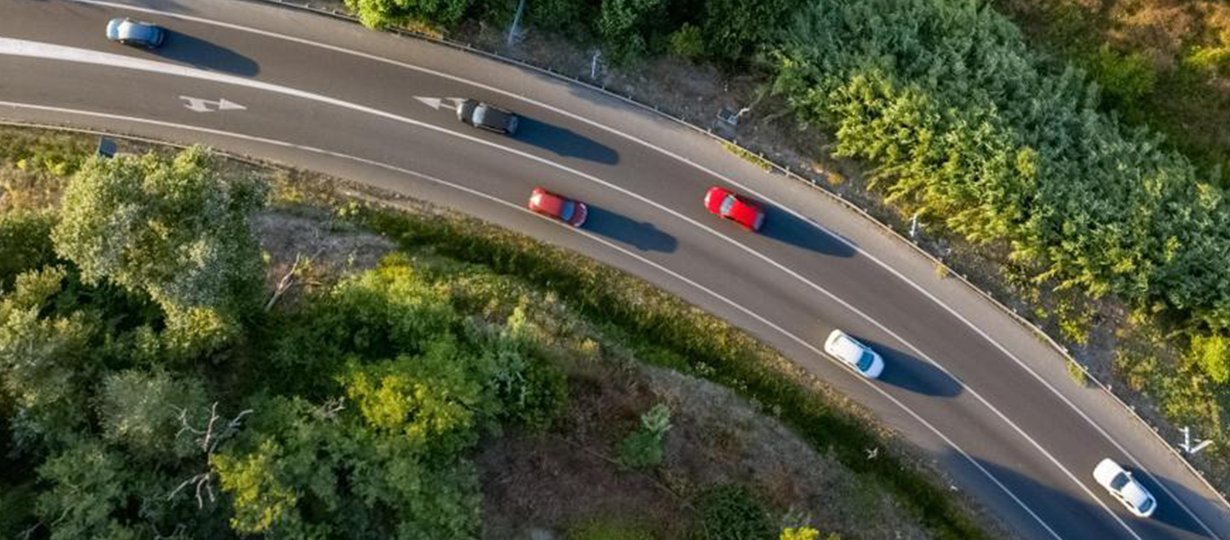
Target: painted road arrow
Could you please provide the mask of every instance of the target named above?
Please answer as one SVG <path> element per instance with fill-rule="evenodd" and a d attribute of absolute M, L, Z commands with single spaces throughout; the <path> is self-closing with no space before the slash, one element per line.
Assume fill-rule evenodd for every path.
<path fill-rule="evenodd" d="M 221 98 L 215 101 L 199 98 L 187 96 L 179 96 L 180 99 L 186 102 L 184 106 L 189 109 L 200 113 L 230 110 L 245 110 L 246 107 L 225 99 Z"/>
<path fill-rule="evenodd" d="M 414 96 L 415 99 L 433 109 L 439 110 L 442 106 L 448 109 L 451 109 L 455 108 L 456 104 L 464 100 L 461 98 L 440 98 L 420 96 Z"/>

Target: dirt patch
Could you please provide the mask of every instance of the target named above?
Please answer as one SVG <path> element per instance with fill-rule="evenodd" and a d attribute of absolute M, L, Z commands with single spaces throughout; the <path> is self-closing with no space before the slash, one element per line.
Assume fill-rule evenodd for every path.
<path fill-rule="evenodd" d="M 659 538 L 687 538 L 697 524 L 691 502 L 702 489 L 722 482 L 746 485 L 766 501 L 775 521 L 788 515 L 819 528 L 861 538 L 910 539 L 927 537 L 925 530 L 904 507 L 830 457 L 817 453 L 779 422 L 724 387 L 672 371 L 640 364 L 590 363 L 570 368 L 571 402 L 562 422 L 547 435 L 511 435 L 485 445 L 478 459 L 484 494 L 484 539 L 528 539 L 532 531 L 550 531 L 561 537 L 588 523 L 613 519 L 649 531 Z M 621 468 L 616 459 L 619 441 L 636 428 L 639 415 L 657 403 L 666 403 L 672 412 L 672 428 L 666 435 L 664 464 L 654 472 L 640 472 Z"/>
<path fill-rule="evenodd" d="M 305 293 L 330 285 L 342 278 L 375 267 L 380 258 L 394 249 L 393 243 L 372 233 L 347 227 L 334 220 L 326 213 L 303 208 L 298 214 L 287 211 L 265 211 L 253 216 L 252 225 L 258 237 L 267 262 L 266 282 L 267 290 L 277 290 L 281 283 L 285 289 L 278 301 L 281 305 L 292 305 Z M 288 281 L 286 277 L 293 269 L 295 273 Z"/>

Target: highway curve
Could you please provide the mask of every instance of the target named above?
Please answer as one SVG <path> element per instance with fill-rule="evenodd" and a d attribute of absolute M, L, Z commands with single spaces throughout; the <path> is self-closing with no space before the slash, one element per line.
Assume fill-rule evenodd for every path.
<path fill-rule="evenodd" d="M 226 0 L 117 4 L 52 1 L 0 0 L 0 119 L 91 128 L 183 143 L 198 143 L 359 181 L 451 207 L 622 268 L 748 330 L 871 411 L 913 443 L 951 478 L 953 486 L 979 499 L 1021 537 L 1080 539 L 1127 538 L 1230 538 L 1230 510 L 1159 439 L 1100 390 L 1073 383 L 1059 354 L 959 280 L 940 278 L 931 262 L 860 215 L 814 189 L 762 171 L 727 153 L 713 140 L 642 108 L 547 75 L 432 43 L 368 31 L 350 23 L 259 3 Z M 1112 457 L 1131 468 L 1160 500 L 1153 519 L 1134 518 L 1094 482 L 1090 472 L 1102 457 Z M 708 214 L 700 200 L 710 185 L 723 185 L 751 195 L 770 206 L 762 235 L 751 234 Z M 878 348 L 888 363 L 881 381 L 865 381 L 821 354 L 822 339 L 837 326 Z M 460 125 L 448 107 L 459 96 L 488 100 L 524 115 L 520 132 L 512 139 Z M 591 205 L 590 221 L 579 232 L 524 211 L 525 199 L 537 184 Z M 154 22 L 172 30 L 164 49 L 149 51 L 108 43 L 102 34 L 106 20 L 120 14 Z"/>

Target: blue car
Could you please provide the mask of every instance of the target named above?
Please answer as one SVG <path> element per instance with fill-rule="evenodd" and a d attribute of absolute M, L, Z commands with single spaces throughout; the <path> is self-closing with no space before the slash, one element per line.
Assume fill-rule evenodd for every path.
<path fill-rule="evenodd" d="M 134 20 L 127 18 L 114 18 L 108 22 L 106 29 L 106 36 L 108 40 L 115 41 L 127 45 L 134 45 L 151 49 L 159 47 L 165 39 L 167 31 L 154 24 Z"/>

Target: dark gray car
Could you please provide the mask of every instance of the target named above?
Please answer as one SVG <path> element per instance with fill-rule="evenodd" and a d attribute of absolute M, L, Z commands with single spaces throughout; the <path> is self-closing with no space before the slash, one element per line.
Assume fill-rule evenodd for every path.
<path fill-rule="evenodd" d="M 106 28 L 106 36 L 108 40 L 115 41 L 127 45 L 134 45 L 152 49 L 161 46 L 166 36 L 165 30 L 153 24 L 126 18 L 114 18 L 109 21 Z"/>
<path fill-rule="evenodd" d="M 519 119 L 515 114 L 486 103 L 471 99 L 467 99 L 458 104 L 457 113 L 459 120 L 467 124 L 499 133 L 511 135 L 516 133 Z"/>

